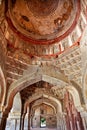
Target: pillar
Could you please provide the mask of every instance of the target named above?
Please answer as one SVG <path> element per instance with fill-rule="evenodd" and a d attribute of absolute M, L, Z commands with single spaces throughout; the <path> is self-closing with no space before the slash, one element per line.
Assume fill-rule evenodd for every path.
<path fill-rule="evenodd" d="M 28 118 L 28 130 L 30 130 L 30 113 L 29 111 Z"/>
<path fill-rule="evenodd" d="M 4 112 L 6 113 L 3 113 L 1 119 L 0 130 L 5 130 L 7 120 L 8 114 L 8 112 Z"/>
<path fill-rule="evenodd" d="M 20 130 L 24 130 L 24 122 L 26 113 L 23 113 L 21 117 L 20 126 Z"/>
<path fill-rule="evenodd" d="M 1 125 L 2 114 L 1 110 L 0 113 L 0 123 Z"/>
<path fill-rule="evenodd" d="M 28 130 L 30 130 L 31 126 L 30 120 L 31 122 L 30 117 L 31 119 L 31 103 L 28 108 L 29 108 L 28 111 Z"/>
<path fill-rule="evenodd" d="M 16 130 L 20 130 L 20 118 L 19 118 L 17 119 L 16 120 Z"/>
<path fill-rule="evenodd" d="M 85 110 L 80 112 L 83 124 L 84 128 L 84 130 L 87 130 L 87 120 L 86 122 L 87 118 L 87 112 Z"/>
<path fill-rule="evenodd" d="M 70 130 L 84 130 L 84 128 L 81 115 L 80 112 L 79 113 L 75 107 L 74 102 L 72 97 L 69 96 L 72 96 L 68 93 L 70 92 L 66 92 L 65 97 L 65 107 L 67 115 L 66 116 L 67 129 Z M 68 123 L 68 122 L 70 122 L 70 127 Z"/>
<path fill-rule="evenodd" d="M 20 113 L 18 112 L 17 113 L 10 113 L 9 118 L 8 118 L 8 123 L 10 119 L 12 121 L 12 124 L 13 124 L 13 121 L 14 121 L 14 129 L 13 128 L 11 128 L 12 130 L 20 130 Z M 11 125 L 12 126 L 12 125 Z"/>
<path fill-rule="evenodd" d="M 16 130 L 17 124 L 17 119 L 15 119 L 15 130 Z"/>

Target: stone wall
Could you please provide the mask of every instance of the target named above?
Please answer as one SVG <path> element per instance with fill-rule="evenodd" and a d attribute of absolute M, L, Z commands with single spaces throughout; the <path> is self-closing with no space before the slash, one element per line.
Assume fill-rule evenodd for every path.
<path fill-rule="evenodd" d="M 19 118 L 17 119 L 12 118 L 14 119 L 9 119 L 7 120 L 6 129 L 4 130 L 19 130 L 20 128 L 20 119 Z"/>
<path fill-rule="evenodd" d="M 5 74 L 5 67 L 6 53 L 6 41 L 1 31 L 1 28 L 0 30 L 0 65 L 2 69 L 2 70 Z"/>
<path fill-rule="evenodd" d="M 46 120 L 46 127 L 49 128 L 56 128 L 57 126 L 57 120 L 56 116 L 52 115 L 45 115 L 43 116 Z M 34 116 L 32 122 L 32 127 L 35 128 L 40 128 L 41 126 L 40 121 L 41 123 L 40 118 L 40 116 Z"/>
<path fill-rule="evenodd" d="M 5 78 L 6 79 L 5 63 L 6 59 L 6 41 L 2 32 L 0 28 L 0 111 L 2 109 L 1 106 L 4 102 L 5 98 L 4 96 L 5 96 L 6 82 Z"/>

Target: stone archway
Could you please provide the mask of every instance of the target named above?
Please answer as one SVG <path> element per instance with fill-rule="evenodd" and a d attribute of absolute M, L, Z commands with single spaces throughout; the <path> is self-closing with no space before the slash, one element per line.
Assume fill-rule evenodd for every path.
<path fill-rule="evenodd" d="M 29 70 L 26 74 L 25 76 L 25 74 L 18 80 L 12 83 L 8 92 L 7 103 L 7 109 L 8 109 L 10 110 L 12 106 L 13 99 L 16 93 L 22 90 L 28 86 L 35 83 L 40 81 L 44 81 L 52 84 L 58 84 L 58 85 L 62 83 L 63 84 L 65 85 L 69 83 L 67 77 L 62 74 L 61 73 L 56 67 L 56 70 L 53 66 L 50 66 L 46 67 L 36 67 L 34 71 L 35 72 L 33 72 L 30 74 Z"/>
<path fill-rule="evenodd" d="M 11 110 L 13 102 L 14 96 L 19 92 L 28 86 L 29 86 L 35 83 L 40 81 L 44 81 L 52 84 L 56 84 L 60 85 L 63 84 L 65 85 L 69 83 L 67 77 L 58 70 L 58 68 L 53 67 L 55 66 L 44 66 L 46 67 L 40 66 L 36 66 L 35 70 L 32 71 L 34 72 L 26 71 L 28 72 L 24 74 L 21 78 L 16 81 L 13 82 L 10 87 L 8 91 L 6 108 L 4 110 L 3 114 L 3 118 L 1 122 L 1 129 L 5 130 L 3 129 L 5 129 L 5 125 L 3 125 L 4 123 L 2 122 L 6 122 L 6 120 L 8 116 L 10 110 Z"/>
<path fill-rule="evenodd" d="M 60 101 L 52 96 L 48 95 L 45 93 L 44 94 L 38 93 L 40 94 L 36 93 L 38 94 L 33 94 L 33 96 L 28 99 L 25 104 L 25 111 L 24 112 L 25 114 L 27 110 L 26 109 L 28 109 L 30 103 L 31 105 L 33 101 L 33 103 L 34 103 L 32 107 L 34 107 L 37 105 L 41 105 L 42 103 L 42 102 L 46 104 L 51 106 L 51 108 L 52 106 L 55 112 L 55 117 L 57 121 L 58 121 L 56 125 L 58 126 L 55 126 L 59 129 L 60 126 L 62 130 L 63 129 L 64 129 L 65 124 L 63 115 L 64 113 L 63 114 L 62 103 Z M 27 111 L 31 111 L 32 108 L 29 110 Z M 43 96 L 44 100 L 40 98 L 42 98 Z M 27 117 L 29 115 L 27 112 Z M 31 126 L 31 122 L 30 125 L 28 126 Z M 29 117 L 25 118 L 28 120 L 27 118 Z M 34 119 L 36 119 L 35 117 Z M 25 126 L 26 128 L 26 125 Z"/>
<path fill-rule="evenodd" d="M 53 109 L 55 114 L 57 113 L 57 111 L 55 107 L 52 103 L 46 101 L 42 101 L 41 99 L 38 100 L 39 102 L 36 101 L 32 106 L 33 110 L 35 110 L 35 108 L 36 108 L 42 104 L 48 105 L 49 106 Z M 50 100 L 49 99 L 49 101 L 50 101 Z"/>
<path fill-rule="evenodd" d="M 4 106 L 4 104 L 6 93 L 6 83 L 4 75 L 2 70 L 0 66 L 0 102 L 1 106 Z"/>
<path fill-rule="evenodd" d="M 22 77 L 16 81 L 12 83 L 8 92 L 7 102 L 7 106 L 4 112 L 7 113 L 9 113 L 10 109 L 11 109 L 14 97 L 16 94 L 28 86 L 29 86 L 40 81 L 44 81 L 52 84 L 58 86 L 56 85 L 60 86 L 62 84 L 66 86 L 69 86 L 69 82 L 66 76 L 59 71 L 58 68 L 56 68 L 53 66 L 44 67 L 40 66 L 35 66 L 35 68 L 31 69 L 31 72 L 30 70 L 24 73 Z M 50 99 L 53 99 L 53 97 L 50 97 Z M 47 95 L 44 96 L 47 97 Z M 33 100 L 32 98 L 31 100 Z M 72 94 L 72 91 L 71 92 Z"/>
<path fill-rule="evenodd" d="M 31 123 L 30 123 L 32 127 L 36 127 L 34 125 L 35 123 L 37 129 L 37 127 L 41 128 L 39 127 L 43 128 L 41 127 L 50 128 L 48 127 L 56 128 L 57 126 L 57 113 L 56 115 L 53 107 L 54 106 L 49 105 L 51 104 L 46 103 L 42 102 L 44 103 L 37 104 L 37 105 L 33 107 L 32 105 L 33 113 L 30 114 L 32 114 Z M 45 122 L 41 120 L 44 119 L 45 119 Z M 35 122 L 36 120 L 36 124 Z"/>
<path fill-rule="evenodd" d="M 74 101 L 75 107 L 80 108 L 81 108 L 81 103 L 82 103 L 80 99 L 80 95 L 78 91 L 75 87 L 71 86 L 67 87 L 66 88 L 69 93 L 71 93 L 72 96 Z"/>
<path fill-rule="evenodd" d="M 29 103 L 33 102 L 34 100 L 37 100 L 43 96 L 43 98 L 46 98 L 53 101 L 52 102 L 55 102 L 58 105 L 58 110 L 59 112 L 62 112 L 62 105 L 60 101 L 52 96 L 50 96 L 45 93 L 45 94 L 37 94 L 37 95 L 33 95 L 33 97 L 31 97 L 26 101 L 26 103 L 25 103 L 25 108 L 24 108 L 24 111 L 26 111 L 27 107 L 29 105 Z M 33 98 L 34 97 L 34 98 Z"/>

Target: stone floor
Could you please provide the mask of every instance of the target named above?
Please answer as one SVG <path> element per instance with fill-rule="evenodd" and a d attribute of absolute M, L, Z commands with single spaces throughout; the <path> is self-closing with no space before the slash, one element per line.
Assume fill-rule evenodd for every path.
<path fill-rule="evenodd" d="M 56 128 L 52 129 L 54 128 L 33 128 L 30 130 L 58 130 Z"/>

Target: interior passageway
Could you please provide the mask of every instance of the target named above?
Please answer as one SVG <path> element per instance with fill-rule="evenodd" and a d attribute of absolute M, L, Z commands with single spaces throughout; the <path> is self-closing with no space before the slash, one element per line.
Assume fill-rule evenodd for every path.
<path fill-rule="evenodd" d="M 0 0 L 0 130 L 87 130 L 87 0 Z"/>

